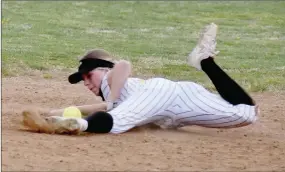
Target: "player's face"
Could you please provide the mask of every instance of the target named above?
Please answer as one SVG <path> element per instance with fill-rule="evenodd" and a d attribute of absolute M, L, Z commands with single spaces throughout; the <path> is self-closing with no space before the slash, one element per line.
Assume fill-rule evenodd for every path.
<path fill-rule="evenodd" d="M 98 70 L 94 69 L 94 70 L 89 72 L 88 74 L 84 74 L 83 77 L 84 81 L 84 85 L 91 91 L 96 95 L 99 96 L 100 86 L 101 88 L 102 79 L 104 75 L 104 71 L 100 70 Z"/>

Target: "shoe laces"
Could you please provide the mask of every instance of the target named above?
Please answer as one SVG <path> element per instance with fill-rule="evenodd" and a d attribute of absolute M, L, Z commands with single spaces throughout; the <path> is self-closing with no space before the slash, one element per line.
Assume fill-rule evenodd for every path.
<path fill-rule="evenodd" d="M 217 42 L 213 39 L 212 41 L 215 43 L 211 44 L 207 43 L 203 43 L 199 44 L 202 46 L 200 46 L 201 50 L 199 50 L 203 53 L 207 53 L 208 56 L 214 56 L 218 54 L 219 52 L 220 51 L 215 51 L 216 43 Z"/>

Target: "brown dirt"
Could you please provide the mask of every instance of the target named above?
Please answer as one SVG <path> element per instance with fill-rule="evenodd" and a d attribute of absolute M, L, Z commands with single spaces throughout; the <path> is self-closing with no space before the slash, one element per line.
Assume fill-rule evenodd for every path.
<path fill-rule="evenodd" d="M 37 76 L 31 77 L 24 77 L 2 78 L 2 170 L 9 171 L 104 171 L 112 170 L 139 171 L 151 170 L 156 171 L 225 171 L 268 171 L 272 170 L 285 171 L 284 159 L 285 155 L 285 93 L 262 93 L 253 95 L 261 107 L 261 113 L 259 121 L 254 125 L 242 128 L 227 130 L 207 129 L 199 127 L 186 127 L 176 131 L 153 129 L 143 129 L 119 135 L 101 135 L 89 134 L 81 136 L 53 135 L 35 133 L 19 130 L 18 122 L 21 110 L 26 107 L 31 105 L 49 109 L 54 108 L 61 108 L 73 104 L 77 105 L 95 102 L 98 101 L 81 85 L 70 85 L 66 80 L 66 75 L 60 75 L 56 78 L 50 79 L 42 79 Z M 64 78 L 64 82 L 59 80 Z"/>

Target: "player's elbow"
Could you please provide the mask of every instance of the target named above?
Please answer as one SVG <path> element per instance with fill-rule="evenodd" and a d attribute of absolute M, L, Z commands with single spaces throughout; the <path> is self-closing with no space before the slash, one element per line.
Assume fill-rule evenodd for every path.
<path fill-rule="evenodd" d="M 120 60 L 115 66 L 115 69 L 116 67 L 117 71 L 121 71 L 119 72 L 124 73 L 130 74 L 131 72 L 131 63 L 128 61 L 124 60 Z"/>
<path fill-rule="evenodd" d="M 131 64 L 129 61 L 125 60 L 121 60 L 117 63 L 124 66 L 130 66 Z"/>

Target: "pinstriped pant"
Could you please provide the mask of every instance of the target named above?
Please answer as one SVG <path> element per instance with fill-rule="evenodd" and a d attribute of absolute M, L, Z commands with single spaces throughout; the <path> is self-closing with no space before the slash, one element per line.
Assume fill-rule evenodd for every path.
<path fill-rule="evenodd" d="M 221 128 L 235 127 L 247 125 L 252 123 L 256 120 L 255 111 L 255 107 L 243 104 L 236 105 L 234 106 L 223 99 L 218 95 L 211 93 L 203 87 L 193 82 L 175 82 L 161 78 L 154 78 L 147 81 L 144 87 L 132 95 L 116 108 L 108 112 L 113 116 L 114 124 L 111 133 L 122 133 L 134 127 L 150 123 L 154 123 L 164 128 L 175 128 L 190 125 L 197 125 L 206 127 Z"/>

